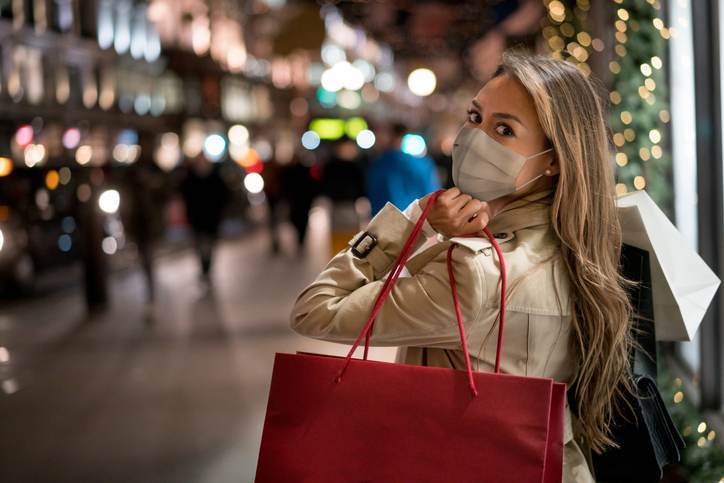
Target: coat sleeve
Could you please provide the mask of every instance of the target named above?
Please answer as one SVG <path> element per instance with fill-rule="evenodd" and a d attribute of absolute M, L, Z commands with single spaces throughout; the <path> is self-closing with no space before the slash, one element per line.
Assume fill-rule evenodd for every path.
<path fill-rule="evenodd" d="M 387 203 L 365 229 L 377 238 L 378 243 L 365 258 L 356 258 L 348 247 L 336 255 L 313 282 L 300 293 L 291 313 L 291 326 L 297 333 L 318 339 L 351 344 L 358 336 L 384 283 L 382 279 L 392 267 L 414 225 L 392 204 Z M 460 348 L 460 340 L 448 277 L 446 259 L 448 242 L 437 248 L 438 253 L 409 277 L 399 277 L 376 319 L 370 344 L 378 346 L 415 345 L 434 345 L 442 347 Z M 471 251 L 461 247 L 453 252 L 453 266 L 463 319 L 466 325 L 477 319 L 483 304 L 484 280 Z"/>

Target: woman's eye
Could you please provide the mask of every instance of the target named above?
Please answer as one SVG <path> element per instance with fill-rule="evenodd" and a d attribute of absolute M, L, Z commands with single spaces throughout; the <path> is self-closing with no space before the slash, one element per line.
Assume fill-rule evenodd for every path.
<path fill-rule="evenodd" d="M 500 124 L 495 128 L 497 133 L 503 136 L 513 136 L 514 134 L 513 130 L 508 125 L 504 124 Z"/>
<path fill-rule="evenodd" d="M 468 110 L 468 121 L 474 124 L 478 124 L 483 121 L 482 120 L 480 115 L 478 112 L 470 110 L 469 112 Z"/>

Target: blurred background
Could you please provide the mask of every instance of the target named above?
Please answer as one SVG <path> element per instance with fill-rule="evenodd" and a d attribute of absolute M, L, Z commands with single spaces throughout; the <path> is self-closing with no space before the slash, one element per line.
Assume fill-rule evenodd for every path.
<path fill-rule="evenodd" d="M 515 46 L 569 61 L 595 81 L 608 108 L 618 193 L 646 189 L 718 275 L 723 276 L 722 73 L 724 6 L 719 1 L 669 0 L 306 1 L 302 0 L 0 0 L 0 481 L 236 482 L 253 480 L 274 354 L 301 350 L 343 354 L 347 347 L 304 339 L 290 331 L 287 318 L 296 295 L 387 200 L 404 209 L 410 201 L 440 187 L 450 187 L 451 147 L 470 100 L 495 69 L 505 48 Z M 723 482 L 724 311 L 718 294 L 694 342 L 661 344 L 660 387 L 688 445 L 682 463 L 668 470 L 667 481 Z M 391 361 L 395 349 L 376 349 L 371 357 Z"/>

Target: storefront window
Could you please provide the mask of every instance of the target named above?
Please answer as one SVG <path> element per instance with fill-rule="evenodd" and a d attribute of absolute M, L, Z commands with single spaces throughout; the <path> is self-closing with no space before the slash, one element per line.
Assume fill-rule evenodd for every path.
<path fill-rule="evenodd" d="M 677 228 L 683 233 L 691 247 L 697 248 L 698 244 L 697 229 L 697 155 L 696 151 L 694 67 L 691 2 L 687 0 L 676 0 L 668 3 L 672 29 L 676 32 L 669 41 L 670 59 L 676 59 L 676 67 L 670 70 L 671 98 L 671 126 L 676 223 Z M 700 367 L 700 344 L 698 335 L 690 342 L 677 343 L 677 352 L 690 369 L 696 374 Z"/>

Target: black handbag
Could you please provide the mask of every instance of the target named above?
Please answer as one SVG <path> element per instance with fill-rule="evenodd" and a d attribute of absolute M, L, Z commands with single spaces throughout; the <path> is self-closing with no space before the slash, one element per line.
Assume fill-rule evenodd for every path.
<path fill-rule="evenodd" d="M 681 451 L 685 446 L 684 441 L 674 424 L 656 385 L 657 361 L 649 256 L 645 250 L 624 244 L 622 248 L 621 265 L 623 274 L 628 278 L 642 282 L 639 287 L 628 293 L 635 311 L 633 325 L 633 333 L 641 348 L 632 351 L 632 378 L 640 396 L 630 401 L 635 412 L 636 420 L 628 413 L 627 419 L 619 418 L 614 424 L 613 437 L 620 447 L 609 449 L 602 454 L 592 453 L 592 459 L 596 481 L 600 483 L 627 482 L 645 483 L 661 481 L 664 466 L 680 461 Z M 570 407 L 575 410 L 574 392 L 571 388 L 568 393 Z"/>

